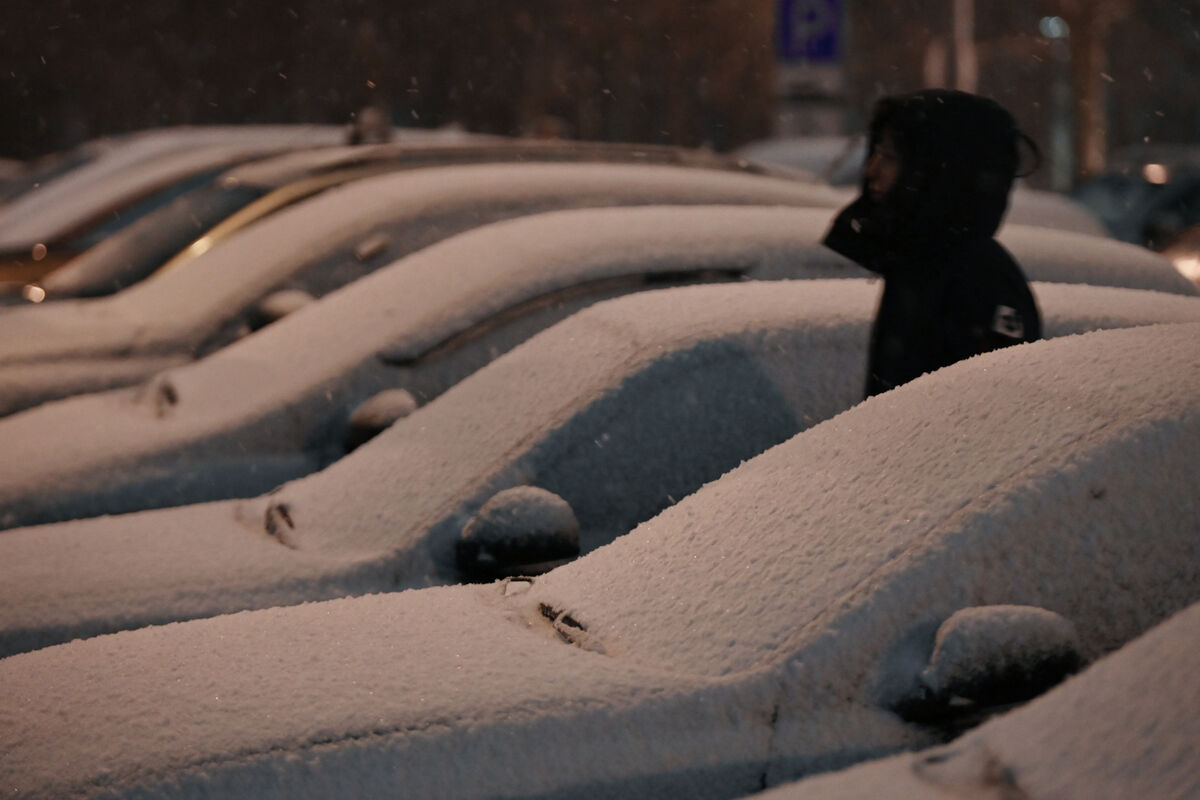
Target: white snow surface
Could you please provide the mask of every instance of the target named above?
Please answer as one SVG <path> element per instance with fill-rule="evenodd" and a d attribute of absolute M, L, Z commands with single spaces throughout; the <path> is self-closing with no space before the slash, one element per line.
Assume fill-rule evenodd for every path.
<path fill-rule="evenodd" d="M 410 255 L 327 296 L 323 300 L 197 362 L 159 375 L 143 387 L 66 399 L 0 419 L 0 436 L 8 456 L 0 466 L 0 526 L 22 524 L 257 493 L 321 466 L 341 444 L 337 432 L 353 409 L 379 391 L 402 386 L 426 401 L 516 343 L 581 306 L 607 295 L 644 289 L 643 276 L 733 269 L 748 278 L 818 278 L 868 274 L 818 243 L 828 219 L 825 212 L 806 209 L 745 206 L 578 209 L 522 217 L 477 228 Z M 521 312 L 523 323 L 487 331 L 476 343 L 439 355 L 433 348 L 510 309 L 554 292 L 623 276 L 640 279 Z M 248 476 L 259 458 L 276 458 L 281 469 Z M 426 358 L 406 366 L 388 366 L 377 357 L 382 351 L 394 358 Z M 240 462 L 239 477 L 230 482 L 229 471 Z M 18 375 L 9 391 L 23 392 Z M 864 310 L 873 302 L 862 293 Z M 172 484 L 170 474 L 186 473 Z"/>
<path fill-rule="evenodd" d="M 1043 697 L 1022 708 L 991 721 L 946 746 L 873 762 L 839 773 L 819 776 L 758 795 L 763 800 L 843 800 L 873 798 L 993 800 L 1006 797 L 1027 797 L 1042 800 L 1126 800 L 1133 798 L 1188 800 L 1200 796 L 1200 764 L 1195 755 L 1200 736 L 1200 645 L 1200 605 L 1192 605 Z"/>
<path fill-rule="evenodd" d="M 398 165 L 416 166 L 474 162 L 545 161 L 667 164 L 741 170 L 744 163 L 706 150 L 669 146 L 574 140 L 557 140 L 511 137 L 452 131 L 443 129 L 425 137 L 414 137 L 412 132 L 407 132 L 386 143 L 321 148 L 294 152 L 246 164 L 227 171 L 221 178 L 223 184 L 275 187 L 320 171 L 336 168 L 393 161 Z"/>
<path fill-rule="evenodd" d="M 0 209 L 0 249 L 26 248 L 40 242 L 47 243 L 116 204 L 131 201 L 174 180 L 244 159 L 288 149 L 336 144 L 345 138 L 344 130 L 335 126 L 295 125 L 183 127 L 140 133 L 123 143 L 117 143 L 99 158 L 13 200 Z"/>
<path fill-rule="evenodd" d="M 50 306 L 13 308 L 0 315 L 0 362 L 194 349 L 251 302 L 290 279 L 306 266 L 383 228 L 392 230 L 395 248 L 410 240 L 421 246 L 478 224 L 532 212 L 590 206 L 673 204 L 783 205 L 832 208 L 840 199 L 827 187 L 774 178 L 713 170 L 638 164 L 489 164 L 420 169 L 366 178 L 335 188 L 281 211 L 231 237 L 182 268 L 156 275 L 110 297 L 61 301 Z"/>
<path fill-rule="evenodd" d="M 516 486 L 499 492 L 483 505 L 463 530 L 462 538 L 476 541 L 485 547 L 506 544 L 515 537 L 524 535 L 555 536 L 578 545 L 579 525 L 569 505 L 557 495 L 534 486 Z"/>
<path fill-rule="evenodd" d="M 376 797 L 402 786 L 407 796 L 737 796 L 814 771 L 929 742 L 929 737 L 879 707 L 873 693 L 893 647 L 919 628 L 971 605 L 1016 604 L 1047 608 L 1074 622 L 1088 658 L 1114 649 L 1197 599 L 1200 503 L 1194 484 L 1194 455 L 1200 447 L 1200 324 L 1096 332 L 1007 349 L 963 362 L 860 404 L 747 462 L 611 544 L 531 582 L 435 588 L 256 611 L 99 637 L 0 659 L 0 782 L 11 797 L 266 797 Z M 1081 698 L 1094 716 L 1107 706 Z M 1192 669 L 1162 679 L 1191 681 Z"/>

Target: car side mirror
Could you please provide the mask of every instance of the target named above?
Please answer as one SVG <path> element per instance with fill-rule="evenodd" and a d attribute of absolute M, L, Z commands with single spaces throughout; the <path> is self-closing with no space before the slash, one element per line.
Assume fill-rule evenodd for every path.
<path fill-rule="evenodd" d="M 397 421 L 407 416 L 417 409 L 418 403 L 414 396 L 405 389 L 397 388 L 382 391 L 360 404 L 350 415 L 344 450 L 348 453 L 375 436 Z"/>
<path fill-rule="evenodd" d="M 455 551 L 457 566 L 466 581 L 483 582 L 511 576 L 539 574 L 579 556 L 579 524 L 569 504 L 556 494 L 534 486 L 518 486 L 499 492 L 486 502 L 464 527 Z"/>
<path fill-rule="evenodd" d="M 274 292 L 263 298 L 253 309 L 250 323 L 253 330 L 257 330 L 282 318 L 314 302 L 315 298 L 309 293 L 296 289 L 286 289 Z"/>
<path fill-rule="evenodd" d="M 954 613 L 939 626 L 927 665 L 917 676 L 915 688 L 894 704 L 894 708 L 905 720 L 960 728 L 969 727 L 996 710 L 1034 698 L 1078 670 L 1081 662 L 1077 632 L 1070 621 L 1055 613 L 1038 607 L 1013 605 L 973 606 Z"/>

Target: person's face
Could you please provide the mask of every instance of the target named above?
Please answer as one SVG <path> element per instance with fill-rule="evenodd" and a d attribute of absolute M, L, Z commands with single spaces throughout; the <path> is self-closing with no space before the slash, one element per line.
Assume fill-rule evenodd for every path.
<path fill-rule="evenodd" d="M 864 176 L 867 190 L 873 200 L 879 201 L 889 192 L 899 179 L 902 166 L 900 155 L 890 132 L 884 130 L 870 153 L 864 168 Z"/>

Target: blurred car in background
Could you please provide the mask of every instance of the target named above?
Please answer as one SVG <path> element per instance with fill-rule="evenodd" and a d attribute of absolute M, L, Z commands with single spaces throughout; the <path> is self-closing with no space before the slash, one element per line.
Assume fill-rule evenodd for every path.
<path fill-rule="evenodd" d="M 334 126 L 281 125 L 277 126 L 224 126 L 164 129 L 123 137 L 118 144 L 84 151 L 93 154 L 91 159 L 58 175 L 43 180 L 0 207 L 0 282 L 22 284 L 36 279 L 140 217 L 203 184 L 232 165 L 292 148 L 336 144 L 344 135 L 344 130 Z"/>
<path fill-rule="evenodd" d="M 1200 685 L 1194 678 L 1200 668 L 1200 605 L 1194 604 L 1103 659 L 1050 693 L 942 747 L 897 756 L 799 782 L 754 796 L 760 800 L 823 800 L 835 798 L 874 798 L 878 800 L 941 800 L 950 797 L 972 800 L 994 800 L 1007 797 L 1054 797 L 1069 800 L 1148 798 L 1183 800 L 1200 796 L 1200 767 L 1193 755 L 1196 743 L 1195 719 L 1200 715 Z"/>
<path fill-rule="evenodd" d="M 845 202 L 849 203 L 857 191 L 866 155 L 866 138 L 860 134 L 843 136 L 783 137 L 761 140 L 741 147 L 734 153 L 748 161 L 796 168 L 813 177 L 845 190 Z M 1018 180 L 1012 192 L 1005 223 L 1044 227 L 1098 236 L 1108 236 L 1105 225 L 1083 204 L 1061 193 L 1029 188 Z"/>
<path fill-rule="evenodd" d="M 215 351 L 295 307 L 297 299 L 319 297 L 405 255 L 461 231 L 494 221 L 551 209 L 662 204 L 777 205 L 832 208 L 839 198 L 827 187 L 737 171 L 643 164 L 603 163 L 510 163 L 427 168 L 365 178 L 324 192 L 279 211 L 205 252 L 184 268 L 169 270 L 110 297 L 61 301 L 52 305 L 9 308 L 0 314 L 0 412 L 9 413 L 53 398 L 135 383 L 168 366 L 175 366 Z"/>
<path fill-rule="evenodd" d="M 533 579 L 386 593 L 220 616 L 84 639 L 0 659 L 0 773 L 14 796 L 70 796 L 101 787 L 108 796 L 379 797 L 403 785 L 406 796 L 742 796 L 798 777 L 940 742 L 941 724 L 1045 687 L 1039 676 L 1110 653 L 1196 600 L 1199 502 L 1191 469 L 1200 441 L 1200 328 L 1192 323 L 1097 332 L 1009 348 L 967 360 L 870 399 L 732 470 L 605 547 Z M 262 517 L 251 512 L 222 536 L 245 555 L 201 588 L 165 591 L 170 572 L 224 556 L 220 545 L 203 552 L 181 531 L 121 529 L 129 542 L 157 543 L 172 535 L 182 547 L 144 565 L 93 564 L 88 572 L 114 582 L 162 570 L 164 591 L 181 604 L 236 597 L 222 587 L 254 576 L 280 580 L 275 565 L 286 558 L 311 581 L 314 562 L 347 564 L 340 592 L 392 578 L 396 540 L 389 531 L 383 557 L 369 557 L 361 542 L 327 552 L 305 537 L 305 525 L 334 509 L 299 503 L 275 511 L 275 534 L 255 533 Z M 0 534 L 0 546 L 27 536 L 27 562 L 54 576 L 38 534 L 55 535 L 56 527 Z M 407 431 L 451 397 L 448 393 L 401 424 Z M 543 383 L 520 409 L 552 407 Z M 391 474 L 372 479 L 389 492 L 413 489 Z M 363 448 L 362 456 L 383 452 L 399 426 Z M 943 630 L 962 644 L 955 654 L 934 648 Z M 55 594 L 41 608 L 67 601 L 89 609 L 83 588 L 74 599 Z M 345 543 L 360 531 L 350 520 L 333 519 Z M 953 624 L 965 616 L 990 622 L 981 631 Z M 667 397 L 668 418 L 692 411 Z M 521 353 L 519 348 L 474 376 L 473 381 Z M 419 477 L 437 485 L 442 474 L 427 468 Z M 611 303 L 647 302 L 650 292 Z M 438 447 L 448 468 L 458 454 Z M 960 679 L 930 684 L 930 674 Z M 600 313 L 600 305 L 564 323 Z"/>
<path fill-rule="evenodd" d="M 1162 250 L 1162 255 L 1170 260 L 1181 274 L 1200 286 L 1200 225 L 1194 225 L 1183 232 Z"/>
<path fill-rule="evenodd" d="M 735 149 L 735 155 L 749 161 L 783 166 L 801 171 L 814 180 L 821 180 L 835 186 L 853 186 L 858 184 L 864 159 L 865 137 L 846 135 L 775 137 L 752 142 Z"/>
<path fill-rule="evenodd" d="M 1200 145 L 1152 143 L 1125 147 L 1114 151 L 1104 172 L 1084 180 L 1073 190 L 1073 196 L 1093 211 L 1105 224 L 1114 237 L 1160 251 L 1170 245 L 1189 228 L 1200 223 Z"/>
<path fill-rule="evenodd" d="M 49 153 L 27 161 L 14 161 L 15 168 L 11 171 L 9 180 L 0 187 L 0 206 L 27 192 L 53 180 L 76 168 L 90 163 L 121 144 L 124 140 L 148 134 L 137 134 L 115 135 L 88 140 L 66 151 Z"/>
<path fill-rule="evenodd" d="M 474 163 L 521 162 L 619 162 L 701 167 L 767 174 L 773 170 L 705 150 L 663 146 L 553 140 L 515 139 L 464 134 L 434 141 L 399 141 L 376 145 L 362 145 L 293 152 L 233 169 L 110 236 L 30 286 L 21 287 L 19 296 L 39 301 L 110 294 L 132 284 L 162 268 L 176 268 L 214 247 L 217 243 L 270 214 L 331 187 L 384 172 L 428 166 Z"/>

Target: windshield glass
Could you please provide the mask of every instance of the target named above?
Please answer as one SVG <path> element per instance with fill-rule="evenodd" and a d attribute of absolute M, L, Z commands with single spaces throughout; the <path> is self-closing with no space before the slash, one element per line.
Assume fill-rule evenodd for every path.
<path fill-rule="evenodd" d="M 51 298 L 101 295 L 116 291 L 149 275 L 169 258 L 183 250 L 215 225 L 263 195 L 263 189 L 245 185 L 224 186 L 209 180 L 163 206 L 150 210 L 123 229 L 105 238 L 46 277 L 42 285 Z M 158 197 L 156 203 L 170 198 Z"/>

